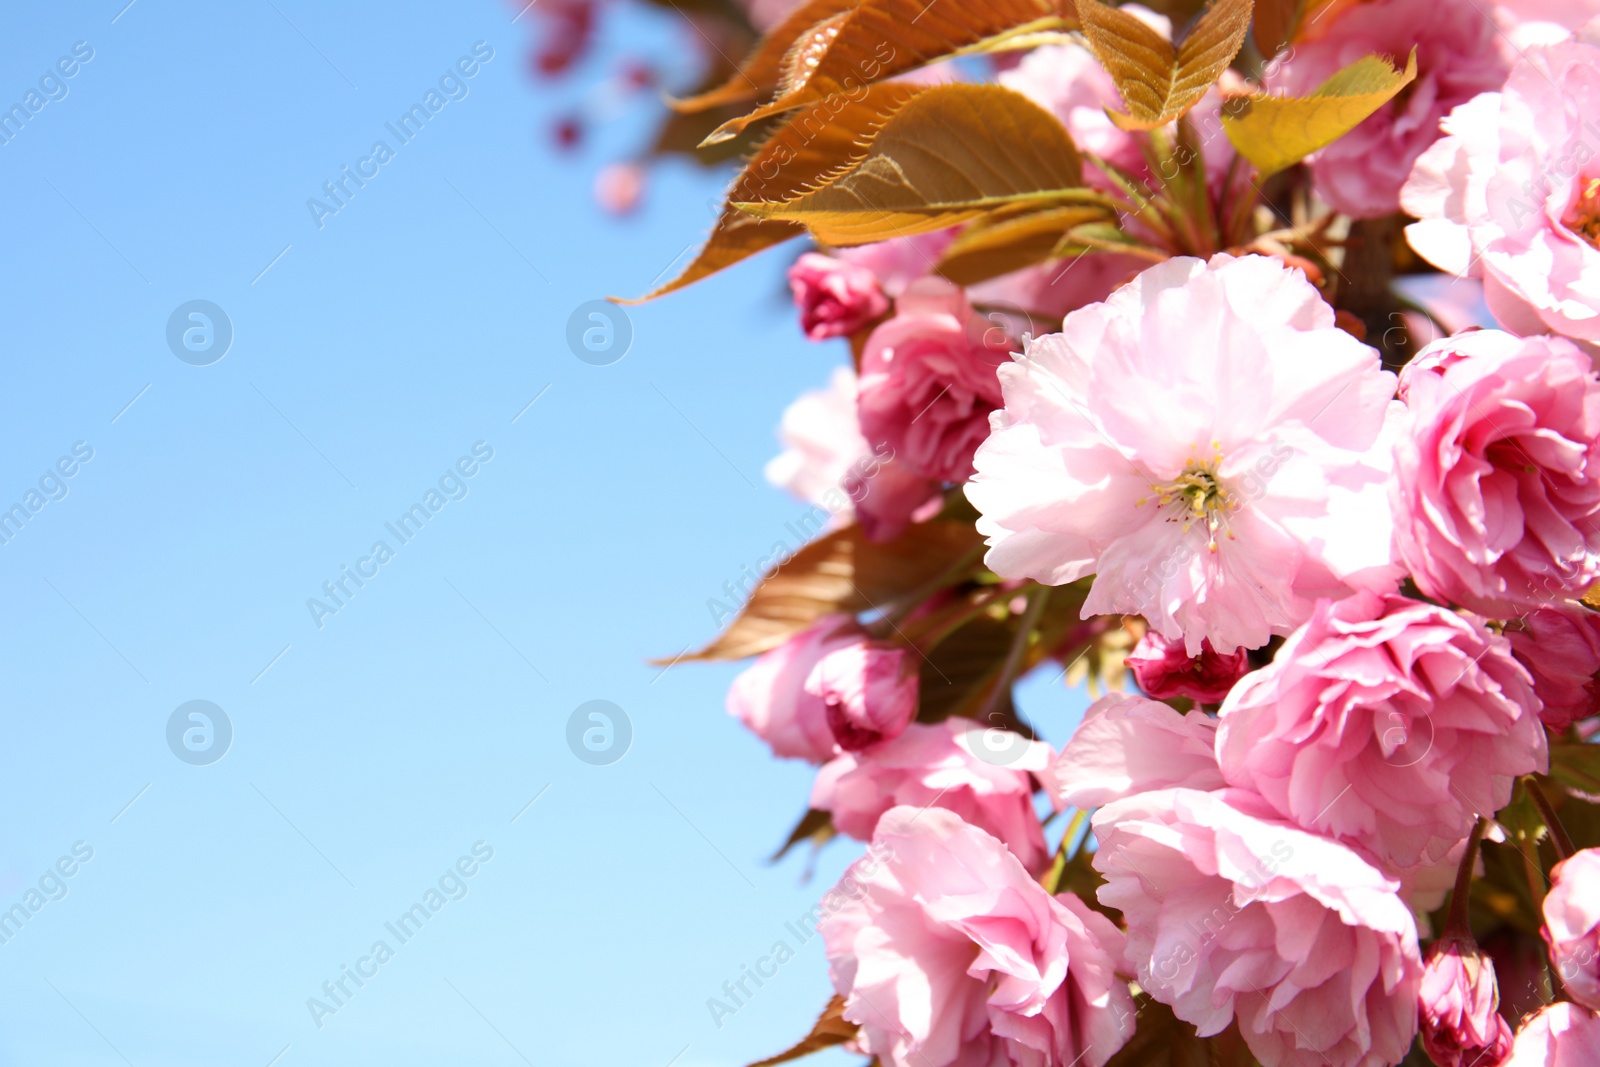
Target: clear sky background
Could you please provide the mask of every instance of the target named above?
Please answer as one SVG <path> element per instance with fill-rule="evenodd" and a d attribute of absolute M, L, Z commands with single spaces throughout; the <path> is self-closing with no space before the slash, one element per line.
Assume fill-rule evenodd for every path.
<path fill-rule="evenodd" d="M 4 389 L 0 389 L 0 507 L 40 505 L 1 548 L 0 911 L 23 905 L 0 948 L 0 1064 L 288 1065 L 344 1063 L 732 1067 L 780 1050 L 803 1033 L 830 992 L 820 943 L 813 941 L 719 1028 L 705 1006 L 830 886 L 860 846 L 836 842 L 806 884 L 803 858 L 763 862 L 805 806 L 810 769 L 776 762 L 722 710 L 734 665 L 649 667 L 714 633 L 707 601 L 768 551 L 803 508 L 761 479 L 782 408 L 847 356 L 801 340 L 782 293 L 783 251 L 632 315 L 632 347 L 608 367 L 578 360 L 565 340 L 570 315 L 587 300 L 642 291 L 706 231 L 723 176 L 681 165 L 660 170 L 644 214 L 619 223 L 592 206 L 593 171 L 645 137 L 638 118 L 611 123 L 576 156 L 556 157 L 546 131 L 627 50 L 685 57 L 684 27 L 666 13 L 608 25 L 606 46 L 572 81 L 551 89 L 526 75 L 530 28 L 499 0 L 444 4 L 73 0 L 0 12 L 0 106 L 40 89 L 49 99 L 0 150 Z M 621 761 L 590 766 L 569 750 L 566 724 L 578 705 L 599 698 L 624 709 L 633 737 Z M 192 765 L 168 744 L 173 712 L 196 699 L 222 708 L 233 733 L 222 759 Z M 231 345 L 179 359 L 168 342 L 168 319 L 190 300 L 211 301 L 231 323 Z M 386 131 L 480 43 L 477 71 L 408 144 Z M 320 229 L 306 203 L 382 139 L 394 153 Z M 320 1027 L 306 1004 L 382 939 L 394 953 Z M 1057 742 L 1083 698 L 1036 681 L 1023 704 Z M 385 929 L 464 858 L 447 902 L 404 944 Z M 318 621 L 306 602 L 356 566 L 377 573 Z M 433 489 L 444 504 L 408 542 L 385 528 Z"/>

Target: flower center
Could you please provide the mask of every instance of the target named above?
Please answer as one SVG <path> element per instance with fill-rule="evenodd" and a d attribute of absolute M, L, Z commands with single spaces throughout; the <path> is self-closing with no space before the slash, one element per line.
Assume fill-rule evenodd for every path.
<path fill-rule="evenodd" d="M 1563 225 L 1590 245 L 1600 251 L 1600 177 L 1592 177 L 1580 181 L 1578 193 L 1562 219 Z"/>
<path fill-rule="evenodd" d="M 1204 524 L 1209 534 L 1208 551 L 1217 552 L 1217 534 L 1220 529 L 1231 540 L 1235 537 L 1227 528 L 1229 515 L 1240 505 L 1218 474 L 1222 458 L 1218 442 L 1212 442 L 1213 456 L 1206 460 L 1197 460 L 1192 453 L 1183 470 L 1176 478 L 1164 483 L 1152 483 L 1150 487 L 1158 508 L 1167 511 L 1167 522 L 1181 522 L 1184 534 L 1197 522 Z M 1136 502 L 1136 506 L 1145 504 L 1151 497 L 1145 497 Z"/>

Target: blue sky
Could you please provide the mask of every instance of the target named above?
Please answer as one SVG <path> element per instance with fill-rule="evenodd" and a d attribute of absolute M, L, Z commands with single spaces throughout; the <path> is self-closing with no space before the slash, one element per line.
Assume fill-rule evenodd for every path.
<path fill-rule="evenodd" d="M 801 340 L 783 301 L 781 252 L 631 314 L 631 348 L 606 367 L 578 360 L 565 341 L 573 310 L 599 296 L 642 292 L 705 231 L 723 177 L 678 164 L 660 170 L 643 215 L 618 223 L 592 206 L 593 171 L 644 138 L 636 118 L 609 123 L 576 157 L 554 157 L 546 130 L 624 49 L 680 53 L 681 26 L 659 13 L 608 26 L 607 47 L 569 85 L 539 86 L 526 75 L 527 25 L 497 0 L 446 5 L 96 0 L 9 8 L 0 18 L 0 104 L 44 102 L 0 148 L 0 188 L 9 207 L 0 274 L 7 328 L 0 410 L 0 507 L 29 511 L 0 549 L 6 744 L 0 748 L 0 909 L 39 904 L 0 947 L 0 1064 L 335 1064 L 736 1065 L 779 1050 L 802 1033 L 829 993 L 821 946 L 808 944 L 739 1012 L 716 1027 L 705 1005 L 829 887 L 860 846 L 834 845 L 805 885 L 802 861 L 763 862 L 804 806 L 809 769 L 775 762 L 721 710 L 733 665 L 649 667 L 714 632 L 706 601 L 765 553 L 802 508 L 760 478 L 783 406 L 846 356 Z M 629 751 L 609 766 L 581 762 L 567 746 L 568 718 L 591 700 L 612 701 L 632 723 Z M 169 719 L 190 700 L 220 707 L 233 733 L 222 759 L 190 764 L 169 748 Z M 173 353 L 168 320 L 192 300 L 220 307 L 233 333 L 226 352 Z M 1037 683 L 1027 701 L 1053 737 L 1082 699 Z M 348 167 L 369 175 L 333 215 L 306 206 Z M 306 1001 L 358 965 L 371 976 L 315 1020 Z M 402 943 L 386 928 L 433 888 L 445 903 Z M 444 103 L 407 143 L 386 129 L 433 89 Z M 438 509 L 403 542 L 388 527 L 433 491 Z"/>

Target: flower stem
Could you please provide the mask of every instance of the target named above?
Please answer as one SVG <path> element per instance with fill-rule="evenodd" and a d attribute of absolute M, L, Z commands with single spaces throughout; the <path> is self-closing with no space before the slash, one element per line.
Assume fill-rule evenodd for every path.
<path fill-rule="evenodd" d="M 1575 850 L 1573 843 L 1560 821 L 1546 793 L 1532 778 L 1524 778 L 1524 783 L 1530 797 L 1539 809 L 1549 832 L 1558 860 L 1563 860 L 1571 856 Z"/>
<path fill-rule="evenodd" d="M 992 691 L 986 701 L 977 720 L 988 723 L 1012 683 L 1024 659 L 1031 635 L 1043 611 L 1051 590 L 1049 586 L 1037 586 L 1029 595 L 1029 603 L 1022 616 L 1017 631 Z"/>
<path fill-rule="evenodd" d="M 1443 936 L 1470 938 L 1469 908 L 1470 889 L 1480 845 L 1488 826 L 1488 818 L 1479 816 L 1469 837 L 1460 862 Z"/>

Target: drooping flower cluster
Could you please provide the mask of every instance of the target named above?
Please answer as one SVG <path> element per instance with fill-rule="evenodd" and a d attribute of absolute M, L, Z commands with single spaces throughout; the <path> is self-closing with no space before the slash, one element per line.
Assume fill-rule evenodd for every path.
<path fill-rule="evenodd" d="M 806 227 L 815 242 L 788 274 L 803 335 L 849 348 L 850 365 L 787 412 L 770 480 L 828 513 L 812 546 L 773 568 L 705 658 L 765 650 L 733 683 L 728 708 L 777 754 L 816 766 L 806 813 L 789 842 L 870 841 L 821 927 L 836 997 L 814 1035 L 893 1067 L 1057 1067 L 1253 1061 L 1265 1067 L 1387 1067 L 1420 1055 L 1441 1067 L 1600 1063 L 1600 746 L 1600 257 L 1600 22 L 1585 28 L 1584 0 L 1479 7 L 1465 0 L 1312 0 L 1287 25 L 1255 15 L 1252 40 L 1266 65 L 1195 59 L 1240 48 L 1251 0 L 1214 0 L 1185 31 L 1209 47 L 1171 46 L 1172 21 L 1132 5 L 1073 4 L 1085 32 L 1068 43 L 1027 20 L 961 44 L 916 36 L 918 61 L 991 50 L 995 84 L 978 85 L 979 61 L 919 73 L 884 53 L 856 96 L 840 63 L 918 20 L 890 0 L 800 7 L 739 76 L 760 81 L 760 55 L 787 57 L 758 110 L 717 127 L 712 142 L 775 119 L 730 192 L 727 214 L 681 285 Z M 1018 680 L 1035 670 L 1097 695 L 1074 724 Z"/>

